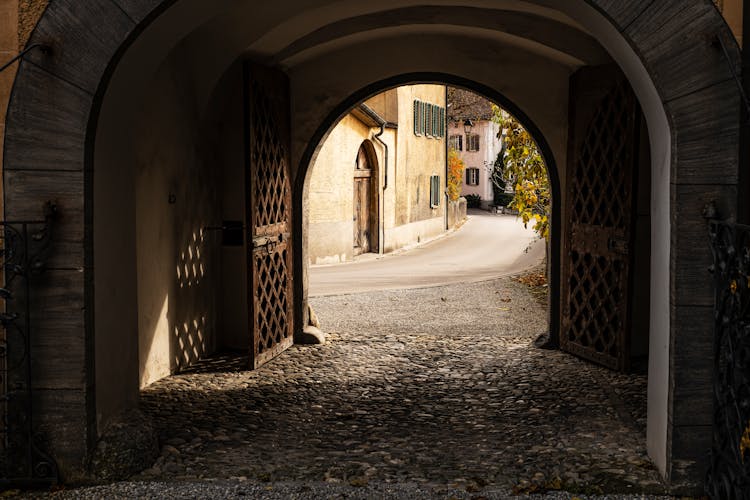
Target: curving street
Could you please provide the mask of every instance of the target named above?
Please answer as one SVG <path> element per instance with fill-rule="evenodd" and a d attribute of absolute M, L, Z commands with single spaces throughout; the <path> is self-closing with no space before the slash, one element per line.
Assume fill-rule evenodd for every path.
<path fill-rule="evenodd" d="M 545 254 L 544 245 L 531 228 L 525 229 L 520 219 L 513 215 L 497 215 L 477 210 L 470 210 L 467 222 L 457 230 L 424 244 L 387 255 L 364 254 L 351 263 L 319 266 L 311 266 L 309 293 L 310 297 L 382 290 L 404 289 L 482 281 L 518 273 L 541 263 Z"/>

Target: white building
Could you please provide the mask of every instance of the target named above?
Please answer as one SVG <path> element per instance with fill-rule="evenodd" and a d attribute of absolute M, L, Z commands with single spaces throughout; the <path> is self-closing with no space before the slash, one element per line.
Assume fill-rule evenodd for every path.
<path fill-rule="evenodd" d="M 482 96 L 466 90 L 448 87 L 448 147 L 456 150 L 466 166 L 462 188 L 462 196 L 475 195 L 480 196 L 482 209 L 494 204 L 494 192 L 491 175 L 496 159 L 503 145 L 498 137 L 500 129 L 498 124 L 492 121 L 492 104 Z"/>

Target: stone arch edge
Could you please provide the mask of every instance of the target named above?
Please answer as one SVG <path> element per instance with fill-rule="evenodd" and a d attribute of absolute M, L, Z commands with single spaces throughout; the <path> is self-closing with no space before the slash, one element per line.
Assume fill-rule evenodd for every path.
<path fill-rule="evenodd" d="M 337 105 L 333 110 L 321 123 L 308 143 L 297 166 L 297 174 L 294 181 L 294 192 L 298 194 L 293 200 L 293 220 L 294 234 L 303 235 L 304 196 L 300 196 L 304 191 L 307 178 L 317 151 L 328 133 L 343 116 L 359 103 L 380 92 L 403 85 L 421 83 L 434 83 L 452 85 L 474 91 L 495 102 L 515 116 L 532 135 L 537 142 L 543 155 L 547 168 L 552 191 L 552 217 L 553 223 L 550 233 L 550 288 L 552 295 L 549 310 L 549 344 L 556 347 L 559 337 L 559 318 L 560 306 L 559 293 L 560 287 L 561 229 L 559 223 L 561 216 L 561 187 L 559 175 L 559 168 L 547 140 L 536 125 L 516 104 L 496 90 L 468 79 L 445 73 L 418 72 L 399 75 L 375 82 L 359 90 Z M 303 280 L 295 280 L 294 299 L 295 303 L 304 305 L 295 309 L 295 324 L 304 325 L 306 288 L 307 284 L 304 251 L 302 242 L 297 242 L 295 246 L 294 259 L 294 276 L 302 276 Z"/>

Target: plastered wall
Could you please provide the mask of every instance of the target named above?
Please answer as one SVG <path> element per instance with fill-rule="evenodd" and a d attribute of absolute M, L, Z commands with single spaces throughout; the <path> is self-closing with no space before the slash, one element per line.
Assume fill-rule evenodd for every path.
<path fill-rule="evenodd" d="M 415 99 L 445 107 L 445 87 L 441 85 L 413 85 L 399 87 L 399 133 L 397 141 L 398 159 L 393 176 L 395 203 L 393 207 L 393 226 L 386 226 L 384 249 L 388 251 L 435 236 L 444 229 L 445 198 L 441 195 L 440 205 L 436 208 L 430 208 L 430 176 L 439 174 L 441 181 L 441 188 L 445 188 L 445 138 L 420 137 L 414 136 L 414 117 L 412 104 Z M 386 222 L 390 219 L 390 214 L 386 213 Z"/>
<path fill-rule="evenodd" d="M 331 132 L 322 146 L 321 150 L 309 174 L 309 224 L 308 257 L 310 264 L 327 264 L 343 262 L 351 260 L 353 255 L 353 226 L 352 222 L 353 202 L 353 175 L 355 162 L 360 145 L 371 137 L 371 129 L 350 114 L 344 117 Z M 380 182 L 374 184 L 379 186 Z"/>
<path fill-rule="evenodd" d="M 367 100 L 366 104 L 391 123 L 397 123 L 399 128 L 387 128 L 381 138 L 388 146 L 388 185 L 385 187 L 385 173 L 384 148 L 376 141 L 372 141 L 378 160 L 377 172 L 379 189 L 376 195 L 379 200 L 379 239 L 383 240 L 382 250 L 388 252 L 433 237 L 445 230 L 444 217 L 445 210 L 442 190 L 440 207 L 430 208 L 430 175 L 440 175 L 443 186 L 445 182 L 445 139 L 414 135 L 412 104 L 415 99 L 445 107 L 445 87 L 441 85 L 413 85 L 400 87 L 377 95 Z M 353 229 L 352 224 L 354 163 L 360 146 L 364 140 L 370 140 L 380 128 L 371 128 L 351 115 L 346 115 L 332 130 L 322 145 L 309 174 L 308 195 L 309 226 L 307 256 L 309 264 L 330 264 L 351 260 L 353 253 Z"/>
<path fill-rule="evenodd" d="M 135 165 L 136 231 L 138 289 L 138 324 L 140 385 L 144 386 L 196 361 L 215 349 L 218 311 L 216 291 L 220 282 L 220 233 L 205 229 L 221 225 L 221 201 L 219 195 L 219 173 L 211 145 L 203 143 L 212 136 L 201 137 L 203 128 L 192 99 L 190 82 L 179 78 L 179 61 L 166 63 L 155 78 L 153 97 L 145 103 L 141 117 L 141 139 L 134 144 L 133 160 Z"/>

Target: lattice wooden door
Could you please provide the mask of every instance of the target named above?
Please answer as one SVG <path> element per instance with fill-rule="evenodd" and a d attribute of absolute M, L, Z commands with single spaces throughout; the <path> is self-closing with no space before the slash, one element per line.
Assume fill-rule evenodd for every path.
<path fill-rule="evenodd" d="M 293 310 L 291 216 L 292 211 L 289 164 L 290 139 L 289 124 L 289 99 L 288 82 L 284 74 L 276 70 L 248 63 L 245 67 L 246 95 L 246 117 L 248 144 L 247 179 L 247 218 L 250 233 L 248 251 L 250 329 L 253 335 L 250 364 L 252 368 L 257 368 L 279 354 L 293 343 Z"/>
<path fill-rule="evenodd" d="M 635 213 L 633 199 L 637 171 L 640 112 L 636 98 L 626 79 L 615 66 L 582 69 L 571 78 L 569 157 L 567 172 L 566 223 L 562 281 L 562 323 L 560 343 L 563 350 L 614 369 L 625 371 L 629 368 L 631 276 Z"/>

